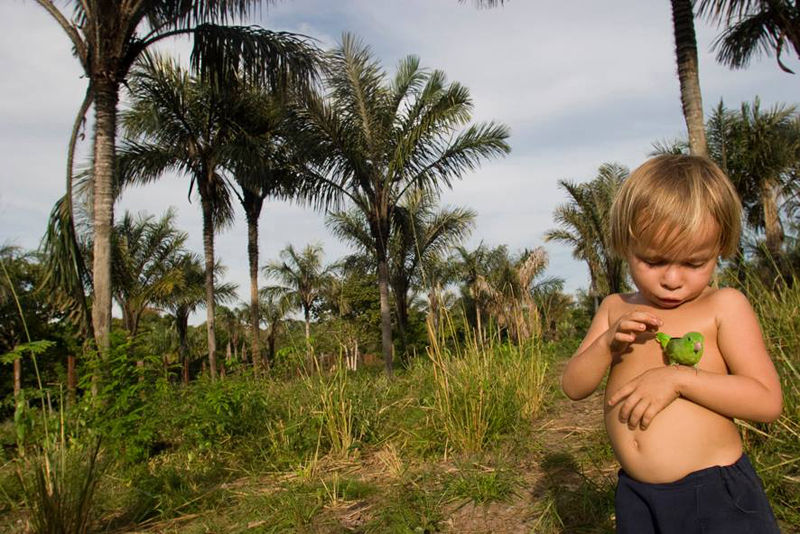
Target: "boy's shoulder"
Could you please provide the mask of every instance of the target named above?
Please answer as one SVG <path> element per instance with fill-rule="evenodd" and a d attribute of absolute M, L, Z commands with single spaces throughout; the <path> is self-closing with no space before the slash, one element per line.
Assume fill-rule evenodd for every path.
<path fill-rule="evenodd" d="M 707 296 L 707 297 L 712 303 L 714 307 L 718 307 L 724 310 L 730 307 L 736 307 L 745 306 L 750 307 L 749 299 L 739 290 L 731 287 L 724 287 L 710 291 Z"/>

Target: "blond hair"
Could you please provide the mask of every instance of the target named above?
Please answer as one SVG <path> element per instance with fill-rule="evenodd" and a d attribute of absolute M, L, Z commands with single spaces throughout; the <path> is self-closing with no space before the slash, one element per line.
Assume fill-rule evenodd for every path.
<path fill-rule="evenodd" d="M 725 258 L 732 256 L 738 248 L 741 225 L 742 206 L 737 193 L 727 176 L 711 161 L 703 157 L 680 155 L 663 155 L 652 158 L 633 171 L 617 193 L 610 212 L 610 243 L 614 252 L 624 258 L 636 245 L 654 246 L 669 255 L 680 252 L 692 238 L 701 235 L 710 221 L 717 224 L 720 255 Z"/>

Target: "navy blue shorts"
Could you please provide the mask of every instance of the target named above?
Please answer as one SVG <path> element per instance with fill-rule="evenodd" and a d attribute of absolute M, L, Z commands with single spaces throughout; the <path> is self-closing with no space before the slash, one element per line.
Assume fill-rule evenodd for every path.
<path fill-rule="evenodd" d="M 694 472 L 675 482 L 659 484 L 637 482 L 620 469 L 615 499 L 617 534 L 740 534 L 771 534 L 780 532 L 760 480 L 745 454 L 735 464 L 722 467 L 716 466 Z"/>

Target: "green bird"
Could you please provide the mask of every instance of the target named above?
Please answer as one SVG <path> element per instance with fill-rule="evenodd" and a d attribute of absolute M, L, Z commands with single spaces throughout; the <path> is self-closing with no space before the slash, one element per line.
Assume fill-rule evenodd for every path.
<path fill-rule="evenodd" d="M 685 365 L 696 366 L 703 354 L 704 342 L 704 338 L 702 334 L 697 332 L 690 332 L 680 337 L 672 337 L 659 331 L 655 337 L 660 344 L 670 363 L 676 365 L 680 364 Z"/>

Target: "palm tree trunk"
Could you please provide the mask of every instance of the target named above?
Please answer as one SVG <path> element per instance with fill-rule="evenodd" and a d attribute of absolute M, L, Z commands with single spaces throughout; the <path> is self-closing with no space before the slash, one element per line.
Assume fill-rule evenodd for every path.
<path fill-rule="evenodd" d="M 306 357 L 310 359 L 312 351 L 311 349 L 310 332 L 310 310 L 304 306 L 304 314 L 305 330 L 306 352 Z"/>
<path fill-rule="evenodd" d="M 395 286 L 394 288 L 395 302 L 397 313 L 397 327 L 402 349 L 401 355 L 402 361 L 407 363 L 408 356 L 407 351 L 408 340 L 407 337 L 408 313 L 408 302 L 407 291 L 403 288 Z"/>
<path fill-rule="evenodd" d="M 214 234 L 213 209 L 211 200 L 201 187 L 201 200 L 203 215 L 203 239 L 204 245 L 205 267 L 206 306 L 207 316 L 208 359 L 210 370 L 210 375 L 212 380 L 217 378 L 216 346 L 215 333 L 215 313 L 214 290 Z"/>
<path fill-rule="evenodd" d="M 385 257 L 385 252 L 381 257 L 379 252 L 378 269 L 378 278 L 380 302 L 381 328 L 382 354 L 384 361 L 385 369 L 388 376 L 393 376 L 392 343 L 391 312 L 389 302 L 388 263 Z"/>
<path fill-rule="evenodd" d="M 482 315 L 480 306 L 476 299 L 475 303 L 476 325 L 477 340 L 479 345 L 483 346 L 483 332 L 481 315 Z"/>
<path fill-rule="evenodd" d="M 188 385 L 189 381 L 189 359 L 187 339 L 188 325 L 188 312 L 186 313 L 179 309 L 176 313 L 176 327 L 178 338 L 178 349 L 182 364 L 182 376 L 184 385 Z"/>
<path fill-rule="evenodd" d="M 781 255 L 784 238 L 783 230 L 778 211 L 776 196 L 776 186 L 774 181 L 770 179 L 762 180 L 760 194 L 763 213 L 766 242 L 767 248 L 773 259 L 777 259 Z"/>
<path fill-rule="evenodd" d="M 677 65 L 683 111 L 688 130 L 690 153 L 694 155 L 707 156 L 707 148 L 703 118 L 702 98 L 699 81 L 699 67 L 694 22 L 694 15 L 692 9 L 692 0 L 671 0 L 674 35 L 675 37 Z"/>
<path fill-rule="evenodd" d="M 21 391 L 21 375 L 22 373 L 21 358 L 18 358 L 13 361 L 13 391 L 14 397 L 16 400 L 19 396 Z"/>
<path fill-rule="evenodd" d="M 77 382 L 76 371 L 76 359 L 75 355 L 71 354 L 67 356 L 67 397 L 69 406 L 74 406 L 76 401 Z"/>
<path fill-rule="evenodd" d="M 112 310 L 111 275 L 111 234 L 113 223 L 113 173 L 115 153 L 116 118 L 119 88 L 117 82 L 101 77 L 95 83 L 95 122 L 93 172 L 93 269 L 92 273 L 94 294 L 92 309 L 92 322 L 99 353 L 104 360 L 107 356 L 110 348 L 110 337 Z"/>
<path fill-rule="evenodd" d="M 248 254 L 250 281 L 250 310 L 252 359 L 254 368 L 257 372 L 262 363 L 261 353 L 259 343 L 259 313 L 258 276 L 258 261 L 259 257 L 258 242 L 258 216 L 253 217 L 248 212 L 247 216 L 248 232 Z"/>

